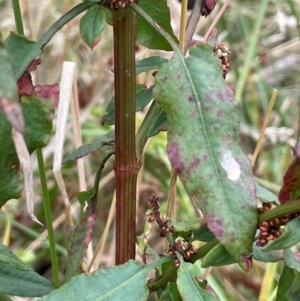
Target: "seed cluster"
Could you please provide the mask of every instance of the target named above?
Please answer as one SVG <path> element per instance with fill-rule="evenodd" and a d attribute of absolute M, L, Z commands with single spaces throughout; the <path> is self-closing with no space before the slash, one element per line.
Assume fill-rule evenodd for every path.
<path fill-rule="evenodd" d="M 172 233 L 174 230 L 172 226 L 170 227 L 168 224 L 168 219 L 166 215 L 161 216 L 160 214 L 159 207 L 158 198 L 154 192 L 153 192 L 151 196 L 148 199 L 148 201 L 153 211 L 148 214 L 148 222 L 152 222 L 155 220 L 158 225 L 160 229 L 160 235 L 161 237 L 165 237 L 168 233 Z"/>
<path fill-rule="evenodd" d="M 256 244 L 256 245 L 261 247 L 265 246 L 268 242 L 268 241 L 273 240 L 281 236 L 281 231 L 280 227 L 284 225 L 292 219 L 298 216 L 299 216 L 299 213 L 291 214 L 290 214 L 268 221 L 264 221 L 258 225 L 259 231 L 260 229 L 259 238 Z M 263 202 L 262 207 L 258 208 L 258 213 L 261 214 L 272 209 L 272 205 L 268 202 Z"/>
<path fill-rule="evenodd" d="M 137 1 L 135 0 L 110 0 L 109 5 L 111 10 L 112 9 L 117 10 L 121 7 L 122 8 L 126 8 L 128 4 L 133 3 L 137 3 Z"/>
<path fill-rule="evenodd" d="M 229 70 L 230 64 L 228 58 L 228 54 L 232 53 L 231 52 L 227 45 L 221 43 L 214 46 L 214 53 L 217 53 L 218 56 L 222 67 L 224 80 Z"/>
<path fill-rule="evenodd" d="M 158 225 L 160 229 L 160 237 L 164 237 L 169 234 L 173 234 L 174 230 L 174 227 L 169 225 L 169 218 L 165 215 L 161 216 L 159 209 L 158 198 L 153 190 L 152 195 L 147 199 L 150 205 L 152 210 L 148 215 L 148 222 L 152 222 L 155 221 Z M 182 237 L 178 236 L 175 240 L 173 245 L 169 245 L 169 248 L 165 252 L 170 255 L 176 259 L 174 262 L 174 266 L 178 268 L 180 264 L 178 260 L 177 261 L 176 251 L 182 255 L 186 261 L 189 261 L 192 255 L 196 253 L 197 249 L 193 246 L 191 242 L 186 240 Z"/>
<path fill-rule="evenodd" d="M 169 249 L 165 252 L 168 254 L 174 257 L 175 258 L 177 258 L 175 251 L 177 251 L 183 256 L 186 261 L 189 261 L 192 255 L 196 253 L 197 251 L 197 250 L 192 244 L 192 243 L 186 240 L 179 236 L 179 237 L 176 238 L 175 241 L 174 245 L 169 245 Z M 176 260 L 175 263 L 176 265 Z"/>

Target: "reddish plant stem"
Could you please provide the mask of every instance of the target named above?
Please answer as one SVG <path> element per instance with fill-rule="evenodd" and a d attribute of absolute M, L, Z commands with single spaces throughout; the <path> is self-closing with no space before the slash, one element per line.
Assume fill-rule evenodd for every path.
<path fill-rule="evenodd" d="M 112 12 L 113 20 L 114 48 L 115 99 L 115 155 L 116 197 L 116 264 L 121 264 L 135 258 L 136 202 L 136 189 L 137 177 L 139 166 L 136 154 L 135 129 L 135 96 L 136 92 L 135 55 L 135 13 L 130 9 L 120 9 Z"/>
<path fill-rule="evenodd" d="M 203 43 L 207 43 L 207 40 L 212 31 L 215 27 L 221 17 L 225 11 L 230 2 L 230 0 L 225 0 L 223 4 L 223 5 L 213 21 L 208 30 L 203 39 Z"/>

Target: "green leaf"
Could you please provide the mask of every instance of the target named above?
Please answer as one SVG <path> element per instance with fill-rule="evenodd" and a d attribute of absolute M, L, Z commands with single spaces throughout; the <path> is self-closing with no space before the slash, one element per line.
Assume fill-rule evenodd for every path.
<path fill-rule="evenodd" d="M 206 242 L 210 241 L 215 238 L 214 234 L 211 232 L 207 226 L 208 225 L 205 225 L 200 228 L 196 230 L 193 231 L 193 240 L 196 241 L 202 241 Z"/>
<path fill-rule="evenodd" d="M 136 112 L 140 111 L 141 110 L 147 105 L 148 105 L 153 98 L 152 94 L 153 86 L 147 89 L 144 85 L 140 84 L 136 84 Z M 104 125 L 114 125 L 115 121 L 115 98 L 113 97 L 109 103 L 104 114 L 101 119 L 101 124 Z"/>
<path fill-rule="evenodd" d="M 137 24 L 136 28 L 137 30 L 136 34 L 138 43 L 148 48 L 153 49 L 157 49 L 169 51 L 173 51 L 171 45 L 162 36 L 157 34 L 156 30 L 147 23 L 141 16 L 137 15 L 136 20 Z M 178 42 L 178 40 L 174 34 L 171 26 L 170 17 L 170 12 L 166 0 L 155 1 L 141 0 L 139 2 L 139 6 L 161 27 L 173 37 L 176 42 Z"/>
<path fill-rule="evenodd" d="M 253 249 L 252 258 L 258 261 L 267 262 L 277 262 L 281 260 L 283 260 L 284 252 L 283 250 L 274 250 L 267 252 L 262 251 L 261 247 L 258 247 L 255 242 L 253 245 Z"/>
<path fill-rule="evenodd" d="M 4 245 L 0 243 L 0 262 L 7 264 L 8 264 L 13 267 L 20 270 L 32 270 L 32 268 L 26 264 L 21 261 L 11 250 Z"/>
<path fill-rule="evenodd" d="M 147 254 L 153 256 L 154 261 L 158 260 L 161 256 L 162 255 L 160 255 L 153 249 L 148 245 L 147 244 L 147 248 L 145 254 Z M 157 269 L 158 271 L 160 268 L 160 266 L 158 266 Z"/>
<path fill-rule="evenodd" d="M 263 251 L 267 251 L 283 249 L 289 248 L 293 246 L 300 241 L 300 233 L 299 229 L 300 225 L 300 219 L 296 218 L 287 223 L 281 236 L 280 237 L 275 239 L 276 240 L 269 241 L 267 245 L 263 247 L 262 248 Z"/>
<path fill-rule="evenodd" d="M 74 277 L 67 283 L 47 296 L 43 297 L 40 301 L 78 300 L 92 301 L 111 300 L 124 300 L 125 297 L 127 300 L 136 301 L 147 300 L 148 294 L 148 290 L 146 287 L 148 268 L 130 259 L 129 263 L 111 268 L 97 271 L 89 275 L 82 274 Z"/>
<path fill-rule="evenodd" d="M 53 285 L 50 281 L 33 271 L 26 271 L 17 269 L 7 264 L 0 262 L 0 291 L 4 293 L 9 295 L 29 297 L 39 297 L 48 294 L 55 289 Z"/>
<path fill-rule="evenodd" d="M 67 242 L 68 244 L 68 257 L 66 267 L 66 272 L 64 281 L 67 282 L 75 275 L 82 273 L 81 264 L 87 248 L 89 243 L 90 243 L 93 230 L 93 226 L 95 222 L 95 216 L 94 209 L 96 208 L 95 201 L 92 197 L 94 193 L 94 189 L 78 193 L 77 196 L 81 206 L 81 218 L 79 224 L 73 227 L 69 230 Z"/>
<path fill-rule="evenodd" d="M 68 155 L 64 158 L 62 164 L 64 164 L 70 161 L 78 160 L 78 159 L 88 155 L 92 153 L 94 151 L 98 149 L 100 149 L 104 151 L 107 150 L 112 150 L 114 147 L 114 131 L 111 131 L 106 134 L 98 138 L 92 143 L 86 144 L 81 146 Z"/>
<path fill-rule="evenodd" d="M 286 266 L 285 265 L 280 278 L 277 291 L 277 296 L 276 300 L 279 301 L 296 301 L 300 300 L 300 273 Z"/>
<path fill-rule="evenodd" d="M 164 263 L 160 266 L 157 267 L 155 271 L 155 276 L 157 277 L 162 275 L 163 274 L 170 268 L 174 265 L 174 259 L 172 260 L 170 260 Z"/>
<path fill-rule="evenodd" d="M 29 66 L 34 60 L 38 60 L 41 54 L 42 54 L 42 50 L 38 43 L 29 40 L 25 37 L 21 35 L 18 35 L 10 31 L 10 34 L 5 41 L 5 46 L 7 50 L 10 55 L 12 66 L 15 77 L 18 82 L 22 75 Z"/>
<path fill-rule="evenodd" d="M 111 27 L 113 22 L 112 19 L 112 13 L 110 9 L 104 7 L 106 19 L 106 23 L 110 25 Z"/>
<path fill-rule="evenodd" d="M 249 159 L 243 152 L 238 141 L 239 111 L 239 104 L 234 98 L 232 91 L 224 81 L 218 57 L 212 55 L 212 47 L 205 45 L 190 49 L 190 57 L 184 58 L 178 54 L 160 69 L 156 76 L 156 84 L 153 95 L 167 115 L 168 121 L 168 137 L 167 152 L 172 166 L 180 178 L 188 194 L 198 205 L 203 213 L 209 228 L 216 237 L 243 268 L 247 269 L 246 256 L 250 254 L 257 224 L 257 216 L 255 186 L 252 176 L 252 171 Z"/>
<path fill-rule="evenodd" d="M 161 64 L 168 62 L 168 59 L 165 58 L 160 56 L 152 56 L 136 62 L 136 74 L 141 74 L 139 73 L 150 71 L 148 70 L 158 69 L 163 65 Z"/>
<path fill-rule="evenodd" d="M 167 117 L 165 112 L 162 109 L 161 111 L 155 119 L 148 133 L 147 132 L 147 137 L 151 137 L 156 135 L 161 131 L 167 131 L 168 127 Z"/>
<path fill-rule="evenodd" d="M 17 102 L 18 102 L 18 90 L 14 75 L 12 70 L 12 66 L 10 60 L 9 55 L 2 42 L 1 40 L 0 42 L 0 63 L 1 67 L 0 78 L 0 101 L 2 98 L 6 98 L 12 101 Z"/>
<path fill-rule="evenodd" d="M 24 120 L 21 108 L 19 101 L 18 89 L 16 81 L 13 72 L 12 67 L 8 53 L 4 46 L 3 42 L 0 39 L 0 64 L 1 68 L 0 77 L 0 110 L 2 110 L 6 117 L 12 125 L 19 131 L 23 133 L 24 131 Z"/>
<path fill-rule="evenodd" d="M 274 205 L 278 205 L 279 203 L 277 196 L 268 190 L 264 187 L 260 185 L 256 182 L 255 183 L 256 189 L 256 193 L 257 197 L 258 197 L 263 200 L 269 202 L 273 203 Z"/>
<path fill-rule="evenodd" d="M 177 282 L 178 289 L 183 300 L 190 301 L 213 301 L 218 300 L 217 296 L 216 296 L 204 289 L 200 287 L 199 283 L 196 278 L 199 277 L 199 273 L 196 267 L 193 264 L 185 262 L 181 257 L 180 262 L 180 266 L 178 270 L 177 279 L 176 284 Z"/>
<path fill-rule="evenodd" d="M 152 93 L 152 89 L 153 91 L 154 86 L 148 87 L 150 88 L 143 87 L 140 92 L 137 93 L 136 98 L 136 112 L 140 111 L 146 107 L 151 101 L 153 98 Z"/>
<path fill-rule="evenodd" d="M 173 301 L 181 301 L 182 299 L 179 293 L 177 285 L 175 282 L 169 282 L 166 288 L 162 288 L 157 291 L 158 297 L 159 297 L 159 301 L 164 301 L 168 300 Z M 172 267 L 174 263 L 174 260 L 171 260 L 163 264 L 159 267 L 157 267 L 155 275 L 157 277 L 165 273 L 168 269 Z"/>
<path fill-rule="evenodd" d="M 169 226 L 174 228 L 174 231 L 178 232 L 179 231 L 187 231 L 194 230 L 199 228 L 203 221 L 203 219 L 202 217 L 198 217 L 196 218 L 187 218 L 178 220 L 170 218 L 168 218 L 168 222 Z"/>
<path fill-rule="evenodd" d="M 0 199 L 0 208 L 9 200 L 13 198 L 20 198 L 22 189 L 22 185 L 19 174 L 19 163 L 12 138 L 11 137 L 11 126 L 0 111 L 0 154 L 2 154 L 0 157 L 0 192 L 1 190 Z M 22 97 L 21 105 L 26 126 L 24 136 L 27 147 L 31 154 L 36 148 L 41 148 L 46 145 L 52 128 L 52 102 L 36 96 L 29 97 Z"/>
<path fill-rule="evenodd" d="M 105 12 L 103 7 L 99 5 L 93 5 L 93 6 L 89 8 L 85 15 L 81 18 L 80 25 L 80 33 L 83 39 L 88 46 L 93 50 L 93 48 L 97 45 L 100 40 L 101 33 L 102 33 L 106 23 L 105 18 Z"/>
<path fill-rule="evenodd" d="M 201 266 L 201 267 L 206 268 L 210 267 L 211 266 L 219 266 L 228 265 L 233 263 L 237 263 L 234 257 L 230 255 L 224 246 L 220 244 L 218 244 L 210 250 L 207 254 L 202 261 Z"/>
<path fill-rule="evenodd" d="M 79 4 L 72 9 L 61 17 L 60 19 L 56 21 L 46 33 L 42 35 L 41 39 L 37 42 L 30 41 L 23 36 L 11 32 L 9 36 L 5 41 L 5 46 L 10 56 L 12 64 L 14 74 L 17 81 L 20 79 L 23 74 L 30 66 L 32 71 L 36 64 L 40 63 L 39 58 L 42 53 L 44 48 L 49 42 L 56 32 L 62 28 L 62 27 L 76 16 L 84 11 L 95 3 L 88 1 Z"/>
<path fill-rule="evenodd" d="M 29 97 L 22 97 L 22 102 L 21 102 L 26 125 L 25 138 L 26 143 L 29 151 L 31 153 L 37 148 L 41 148 L 47 144 L 49 137 L 49 135 L 52 130 L 52 119 L 54 110 L 52 106 L 52 101 L 47 99 L 42 98 L 37 96 L 33 96 Z"/>
<path fill-rule="evenodd" d="M 161 289 L 157 292 L 159 297 L 158 301 L 167 301 L 165 300 L 172 301 L 182 301 L 182 299 L 178 290 L 177 284 L 173 282 L 169 282 L 167 286 L 164 290 Z"/>
<path fill-rule="evenodd" d="M 295 253 L 290 249 L 285 249 L 284 252 L 284 261 L 286 265 L 295 270 L 299 272 L 300 272 L 300 253 Z"/>

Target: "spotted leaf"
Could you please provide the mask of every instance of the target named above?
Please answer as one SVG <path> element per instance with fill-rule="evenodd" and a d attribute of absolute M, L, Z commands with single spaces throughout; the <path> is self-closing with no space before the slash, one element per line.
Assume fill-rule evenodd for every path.
<path fill-rule="evenodd" d="M 257 223 L 257 218 L 255 194 L 255 184 L 252 177 L 252 172 L 249 159 L 242 151 L 238 142 L 239 112 L 238 102 L 234 98 L 233 93 L 223 80 L 218 58 L 212 55 L 213 49 L 209 46 L 203 45 L 196 48 L 190 49 L 190 57 L 184 58 L 178 54 L 160 69 L 156 77 L 156 86 L 154 90 L 154 97 L 166 113 L 168 122 L 168 136 L 167 153 L 172 166 L 177 173 L 190 197 L 202 210 L 208 226 L 211 231 L 227 250 L 246 271 L 249 267 L 249 259 Z"/>

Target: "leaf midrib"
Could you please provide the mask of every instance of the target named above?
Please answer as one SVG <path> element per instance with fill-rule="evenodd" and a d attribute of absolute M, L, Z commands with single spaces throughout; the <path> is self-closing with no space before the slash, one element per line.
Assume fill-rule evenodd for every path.
<path fill-rule="evenodd" d="M 219 184 L 219 188 L 221 186 L 222 194 L 226 203 L 226 208 L 230 207 L 228 202 L 226 193 L 223 186 L 222 181 L 217 170 L 214 153 L 211 146 L 210 141 L 208 134 L 207 128 L 205 123 L 203 113 L 200 104 L 201 103 L 195 86 L 184 57 L 181 55 L 179 55 L 179 58 L 182 63 L 185 72 L 191 85 L 191 87 L 193 94 L 195 98 L 196 106 L 198 115 L 200 118 L 200 125 L 202 126 L 205 139 L 205 143 L 210 155 L 212 159 L 212 163 L 215 176 L 216 177 Z M 195 57 L 193 58 L 197 59 L 198 61 L 200 60 Z"/>

